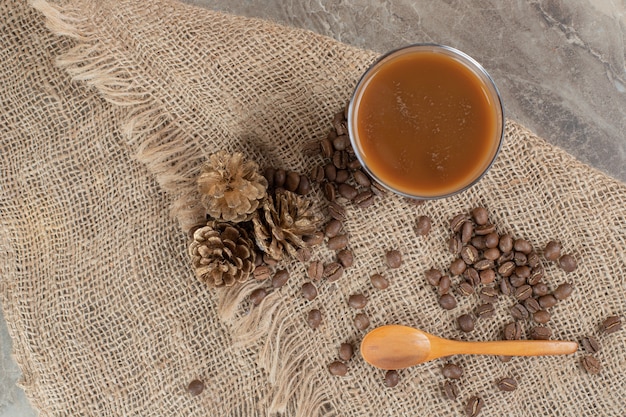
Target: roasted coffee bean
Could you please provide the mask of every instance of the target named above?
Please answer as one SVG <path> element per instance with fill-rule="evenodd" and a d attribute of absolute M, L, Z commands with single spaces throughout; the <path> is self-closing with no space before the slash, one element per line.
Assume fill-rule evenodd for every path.
<path fill-rule="evenodd" d="M 549 312 L 546 310 L 539 310 L 533 313 L 533 320 L 538 323 L 541 324 L 546 324 L 550 321 L 551 317 Z"/>
<path fill-rule="evenodd" d="M 341 184 L 347 182 L 350 176 L 350 172 L 347 170 L 343 169 L 341 170 L 337 170 L 336 177 L 334 182 L 337 184 Z"/>
<path fill-rule="evenodd" d="M 510 362 L 513 359 L 511 358 L 513 357 L 509 356 L 498 355 L 497 357 L 501 362 L 506 363 Z"/>
<path fill-rule="evenodd" d="M 601 346 L 599 342 L 594 338 L 590 336 L 589 336 L 582 338 L 581 343 L 582 346 L 588 353 L 593 354 L 598 352 L 601 350 Z"/>
<path fill-rule="evenodd" d="M 325 176 L 324 167 L 319 165 L 315 167 L 314 167 L 310 175 L 310 178 L 312 182 L 317 183 L 321 183 L 323 180 Z"/>
<path fill-rule="evenodd" d="M 442 295 L 439 299 L 439 303 L 442 308 L 447 310 L 451 310 L 455 308 L 457 304 L 456 300 L 450 293 Z"/>
<path fill-rule="evenodd" d="M 334 361 L 328 365 L 329 373 L 335 376 L 344 376 L 347 374 L 348 368 L 346 364 L 340 361 Z"/>
<path fill-rule="evenodd" d="M 448 380 L 443 383 L 443 389 L 444 397 L 450 400 L 455 400 L 458 396 L 459 392 L 458 388 L 455 383 L 449 380 Z"/>
<path fill-rule="evenodd" d="M 344 222 L 346 218 L 346 212 L 345 208 L 338 204 L 332 201 L 331 201 L 328 206 L 329 215 L 334 219 Z"/>
<path fill-rule="evenodd" d="M 622 326 L 622 322 L 620 316 L 609 316 L 601 323 L 600 327 L 600 331 L 606 334 L 610 334 L 620 330 Z"/>
<path fill-rule="evenodd" d="M 255 290 L 250 294 L 250 301 L 251 301 L 253 305 L 259 305 L 267 295 L 267 291 L 263 288 L 259 288 Z"/>
<path fill-rule="evenodd" d="M 338 220 L 334 219 L 331 219 L 327 224 L 324 229 L 325 235 L 329 238 L 335 237 L 336 236 L 340 233 L 343 228 L 343 223 Z"/>
<path fill-rule="evenodd" d="M 461 250 L 461 257 L 463 260 L 467 265 L 471 265 L 475 263 L 478 259 L 478 250 L 474 247 L 470 245 L 466 245 L 468 246 L 464 246 Z"/>
<path fill-rule="evenodd" d="M 296 172 L 292 171 L 288 171 L 286 175 L 286 178 L 284 186 L 288 191 L 295 192 L 300 182 L 300 174 Z"/>
<path fill-rule="evenodd" d="M 474 220 L 477 225 L 483 225 L 487 223 L 488 221 L 488 211 L 483 207 L 475 207 L 471 212 L 472 216 Z"/>
<path fill-rule="evenodd" d="M 568 272 L 566 273 L 573 272 L 577 267 L 577 262 L 575 258 L 571 255 L 567 254 L 560 257 L 558 263 L 559 261 L 559 265 L 563 271 Z"/>
<path fill-rule="evenodd" d="M 461 241 L 459 237 L 455 235 L 453 235 L 449 238 L 448 243 L 448 249 L 451 254 L 455 255 L 459 255 L 463 246 Z"/>
<path fill-rule="evenodd" d="M 453 233 L 455 233 L 459 232 L 463 224 L 468 218 L 467 214 L 462 213 L 453 217 L 450 221 L 450 228 Z"/>
<path fill-rule="evenodd" d="M 514 322 L 509 323 L 504 327 L 503 332 L 503 336 L 505 340 L 519 340 L 521 337 L 521 331 L 522 331 L 520 323 L 516 321 Z"/>
<path fill-rule="evenodd" d="M 263 265 L 256 267 L 253 272 L 253 275 L 256 280 L 262 281 L 270 278 L 271 272 L 269 267 L 264 265 Z"/>
<path fill-rule="evenodd" d="M 401 253 L 397 250 L 391 250 L 386 252 L 385 257 L 386 264 L 392 269 L 395 269 L 400 267 L 402 263 L 402 257 Z"/>
<path fill-rule="evenodd" d="M 516 288 L 521 287 L 521 286 L 526 284 L 526 280 L 524 278 L 520 277 L 515 274 L 512 274 L 509 278 L 509 280 L 512 286 Z"/>
<path fill-rule="evenodd" d="M 454 276 L 458 276 L 464 273 L 467 267 L 467 264 L 465 263 L 463 259 L 456 258 L 451 264 L 449 268 L 449 272 Z"/>
<path fill-rule="evenodd" d="M 354 318 L 354 323 L 355 327 L 359 330 L 364 330 L 368 328 L 370 324 L 370 320 L 369 320 L 368 316 L 362 313 L 358 313 Z"/>
<path fill-rule="evenodd" d="M 285 269 L 280 269 L 275 272 L 273 277 L 272 278 L 272 285 L 274 288 L 278 288 L 283 286 L 288 280 L 290 275 L 289 276 L 289 272 Z"/>
<path fill-rule="evenodd" d="M 430 217 L 423 215 L 418 217 L 416 224 L 414 228 L 415 233 L 419 236 L 424 236 L 428 235 L 431 229 L 431 221 Z"/>
<path fill-rule="evenodd" d="M 470 244 L 479 250 L 482 250 L 486 249 L 485 236 L 475 236 L 470 240 Z"/>
<path fill-rule="evenodd" d="M 503 378 L 497 381 L 496 384 L 499 390 L 509 392 L 516 390 L 518 385 L 516 380 L 512 378 Z"/>
<path fill-rule="evenodd" d="M 358 309 L 362 309 L 367 305 L 368 299 L 363 294 L 357 293 L 358 294 L 353 294 L 349 296 L 348 303 L 351 308 Z"/>
<path fill-rule="evenodd" d="M 324 233 L 320 231 L 317 231 L 310 235 L 304 235 L 302 238 L 305 244 L 309 246 L 316 246 L 320 244 L 324 241 Z"/>
<path fill-rule="evenodd" d="M 347 135 L 348 131 L 347 127 L 347 123 L 346 119 L 344 115 L 344 111 L 343 110 L 335 114 L 332 124 L 334 128 L 337 135 L 339 136 L 343 135 Z"/>
<path fill-rule="evenodd" d="M 527 257 L 524 253 L 519 251 L 515 251 L 514 253 L 513 260 L 516 266 L 519 266 L 526 265 L 527 261 Z"/>
<path fill-rule="evenodd" d="M 482 259 L 477 261 L 474 263 L 474 268 L 479 271 L 483 271 L 488 270 L 495 267 L 494 262 L 491 260 L 486 259 Z"/>
<path fill-rule="evenodd" d="M 449 276 L 445 275 L 440 279 L 438 287 L 438 294 L 441 295 L 449 293 L 451 286 L 452 282 Z"/>
<path fill-rule="evenodd" d="M 499 238 L 500 238 L 498 234 L 494 232 L 492 232 L 485 236 L 485 247 L 489 249 L 496 249 L 498 246 L 499 242 Z"/>
<path fill-rule="evenodd" d="M 377 182 L 375 181 L 373 181 L 371 186 L 370 188 L 373 193 L 377 196 L 384 196 L 387 192 L 386 188 Z"/>
<path fill-rule="evenodd" d="M 514 245 L 513 247 L 515 251 L 524 253 L 526 255 L 532 252 L 532 246 L 530 242 L 524 239 L 517 239 L 514 241 Z"/>
<path fill-rule="evenodd" d="M 479 272 L 480 280 L 481 284 L 490 284 L 494 282 L 496 278 L 496 274 L 494 270 L 492 269 L 487 269 Z"/>
<path fill-rule="evenodd" d="M 333 282 L 338 280 L 343 275 L 344 269 L 342 265 L 336 262 L 332 262 L 325 266 L 323 271 L 323 275 L 329 282 Z"/>
<path fill-rule="evenodd" d="M 334 202 L 336 198 L 336 188 L 334 184 L 328 181 L 324 182 L 322 187 L 324 195 L 327 200 L 331 202 Z M 332 213 L 331 216 L 332 218 Z"/>
<path fill-rule="evenodd" d="M 549 294 L 539 297 L 538 301 L 540 305 L 543 309 L 546 309 L 552 307 L 557 304 L 557 300 L 552 294 Z"/>
<path fill-rule="evenodd" d="M 338 351 L 338 355 L 340 359 L 344 361 L 348 361 L 352 358 L 353 354 L 353 348 L 352 344 L 348 343 L 342 343 Z"/>
<path fill-rule="evenodd" d="M 485 236 L 495 232 L 496 228 L 494 224 L 487 223 L 487 224 L 476 226 L 474 230 L 475 234 L 479 236 Z"/>
<path fill-rule="evenodd" d="M 313 309 L 308 312 L 307 317 L 307 324 L 313 329 L 317 329 L 320 325 L 322 320 L 322 316 L 320 310 L 318 309 Z"/>
<path fill-rule="evenodd" d="M 370 190 L 366 190 L 361 192 L 353 199 L 353 203 L 357 205 L 360 208 L 366 208 L 370 206 L 374 203 L 375 199 L 375 195 Z"/>
<path fill-rule="evenodd" d="M 333 147 L 332 142 L 329 138 L 325 138 L 320 141 L 320 148 L 322 156 L 326 158 L 330 158 L 332 155 L 334 151 Z"/>
<path fill-rule="evenodd" d="M 389 284 L 388 280 L 383 276 L 380 274 L 373 274 L 370 278 L 370 280 L 373 286 L 378 289 L 381 290 L 388 288 Z"/>
<path fill-rule="evenodd" d="M 328 138 L 331 142 L 332 145 L 332 140 L 338 136 L 334 128 L 330 130 L 329 131 L 327 135 L 327 140 Z"/>
<path fill-rule="evenodd" d="M 525 265 L 520 265 L 522 266 L 517 266 L 514 273 L 519 276 L 525 279 L 529 277 L 531 273 L 531 269 L 529 266 Z"/>
<path fill-rule="evenodd" d="M 510 295 L 513 291 L 513 288 L 509 280 L 509 278 L 505 277 L 503 277 L 500 282 L 499 287 L 501 293 L 506 296 Z"/>
<path fill-rule="evenodd" d="M 400 378 L 398 372 L 395 370 L 388 370 L 385 374 L 384 381 L 385 385 L 390 388 L 396 387 L 399 382 Z"/>
<path fill-rule="evenodd" d="M 442 276 L 442 272 L 440 270 L 433 268 L 430 269 L 425 271 L 424 275 L 426 280 L 430 285 L 434 286 L 438 286 L 440 280 Z"/>
<path fill-rule="evenodd" d="M 544 256 L 547 260 L 552 261 L 556 261 L 560 258 L 561 254 L 561 251 L 562 247 L 560 243 L 556 241 L 551 241 L 546 244 L 546 246 L 544 250 Z"/>
<path fill-rule="evenodd" d="M 525 300 L 524 300 L 523 304 L 530 314 L 533 314 L 538 311 L 542 309 L 537 299 L 531 297 Z"/>
<path fill-rule="evenodd" d="M 314 284 L 311 283 L 311 282 L 307 282 L 302 285 L 301 292 L 303 297 L 309 301 L 311 301 L 316 298 L 318 294 L 317 289 Z"/>
<path fill-rule="evenodd" d="M 474 230 L 474 226 L 472 222 L 468 220 L 464 222 L 461 228 L 461 241 L 463 244 L 467 244 L 471 239 L 473 235 Z"/>
<path fill-rule="evenodd" d="M 335 150 L 340 151 L 346 150 L 350 145 L 350 141 L 348 136 L 346 135 L 340 135 L 333 139 L 332 143 Z"/>
<path fill-rule="evenodd" d="M 343 234 L 339 235 L 337 235 L 329 239 L 327 243 L 327 246 L 330 250 L 337 251 L 341 250 L 346 248 L 348 244 L 348 239 L 347 235 Z"/>
<path fill-rule="evenodd" d="M 476 396 L 472 396 L 468 401 L 465 406 L 464 410 L 467 417 L 474 417 L 478 416 L 484 405 L 484 401 L 480 397 Z"/>
<path fill-rule="evenodd" d="M 274 179 L 273 184 L 275 188 L 280 188 L 284 187 L 286 180 L 287 172 L 283 169 L 276 169 L 274 173 Z"/>
<path fill-rule="evenodd" d="M 452 379 L 460 379 L 463 374 L 463 369 L 457 365 L 452 363 L 448 363 L 442 367 L 442 373 L 445 378 Z"/>
<path fill-rule="evenodd" d="M 337 253 L 337 259 L 341 264 L 344 268 L 348 268 L 352 266 L 354 262 L 354 257 L 352 251 L 348 250 L 349 249 L 345 249 L 340 251 Z"/>
<path fill-rule="evenodd" d="M 259 266 L 263 265 L 263 252 L 257 251 L 255 253 L 255 259 L 254 264 L 255 268 L 259 267 Z"/>
<path fill-rule="evenodd" d="M 527 299 L 531 297 L 532 295 L 532 287 L 526 284 L 519 287 L 515 290 L 515 296 L 518 300 L 522 301 Z"/>
<path fill-rule="evenodd" d="M 193 380 L 188 384 L 187 389 L 187 391 L 193 396 L 195 396 L 200 395 L 203 391 L 205 387 L 205 385 L 203 381 L 199 380 L 195 379 L 197 380 Z"/>
<path fill-rule="evenodd" d="M 594 357 L 590 355 L 586 355 L 581 358 L 581 364 L 584 370 L 591 374 L 595 375 L 600 373 L 602 368 L 600 361 Z"/>
<path fill-rule="evenodd" d="M 534 267 L 531 270 L 530 274 L 527 279 L 528 284 L 533 286 L 537 284 L 541 281 L 543 277 L 545 272 L 543 267 L 541 265 Z"/>
<path fill-rule="evenodd" d="M 268 183 L 268 188 L 273 188 L 274 186 L 274 181 L 276 169 L 272 167 L 269 167 L 265 169 L 263 174 L 266 179 Z"/>
<path fill-rule="evenodd" d="M 475 325 L 475 321 L 473 317 L 469 314 L 463 314 L 457 318 L 457 322 L 460 330 L 464 332 L 470 332 L 474 330 Z"/>
<path fill-rule="evenodd" d="M 547 340 L 551 337 L 552 333 L 552 332 L 549 328 L 542 326 L 535 326 L 530 330 L 529 335 L 531 339 L 538 340 Z"/>
<path fill-rule="evenodd" d="M 498 247 L 501 251 L 503 253 L 508 253 L 512 251 L 514 246 L 514 241 L 513 239 L 510 235 L 506 234 L 501 236 L 499 242 Z"/>
<path fill-rule="evenodd" d="M 527 309 L 521 304 L 518 303 L 509 308 L 512 317 L 516 320 L 524 320 L 528 318 L 529 317 L 529 313 Z"/>
<path fill-rule="evenodd" d="M 463 296 L 468 296 L 474 293 L 474 287 L 469 283 L 465 281 L 459 284 L 457 288 L 459 294 Z"/>
<path fill-rule="evenodd" d="M 309 266 L 307 272 L 309 278 L 313 281 L 319 281 L 323 276 L 324 270 L 324 266 L 322 262 L 318 261 L 314 261 L 309 264 Z"/>
<path fill-rule="evenodd" d="M 344 183 L 340 184 L 339 183 L 338 190 L 339 194 L 345 198 L 349 200 L 353 200 L 356 196 L 358 193 L 356 189 L 352 186 L 348 184 Z"/>
<path fill-rule="evenodd" d="M 359 169 L 354 171 L 353 174 L 354 179 L 357 184 L 360 185 L 364 187 L 369 187 L 371 186 L 371 182 L 369 178 L 364 172 Z"/>
<path fill-rule="evenodd" d="M 559 285 L 553 292 L 553 294 L 557 300 L 563 300 L 569 297 L 573 291 L 573 289 L 572 285 L 566 282 Z"/>
<path fill-rule="evenodd" d="M 302 247 L 297 250 L 295 256 L 298 261 L 303 262 L 308 262 L 310 259 L 312 255 L 311 249 L 308 247 Z"/>
<path fill-rule="evenodd" d="M 483 257 L 490 260 L 494 261 L 494 262 L 500 258 L 501 253 L 499 249 L 497 248 L 488 248 L 490 249 L 486 249 L 483 253 Z"/>
<path fill-rule="evenodd" d="M 335 151 L 332 157 L 333 164 L 336 168 L 341 169 L 347 169 L 348 158 L 348 154 L 344 151 Z"/>
<path fill-rule="evenodd" d="M 505 253 L 501 253 L 500 257 L 497 259 L 496 264 L 500 266 L 510 261 L 513 261 L 514 253 L 512 252 L 509 252 Z"/>
<path fill-rule="evenodd" d="M 513 273 L 515 269 L 516 266 L 514 262 L 510 261 L 503 263 L 498 269 L 498 273 L 504 277 L 510 277 Z"/>
<path fill-rule="evenodd" d="M 480 276 L 478 270 L 477 272 L 474 268 L 468 267 L 465 271 L 463 275 L 466 281 L 471 284 L 471 285 L 476 286 L 480 284 Z"/>
<path fill-rule="evenodd" d="M 548 294 L 550 290 L 547 284 L 539 282 L 539 283 L 533 285 L 533 296 L 538 297 L 540 297 Z"/>
<path fill-rule="evenodd" d="M 495 309 L 492 303 L 485 303 L 476 307 L 475 311 L 475 315 L 480 319 L 493 317 L 495 314 Z"/>
<path fill-rule="evenodd" d="M 540 260 L 539 255 L 535 252 L 531 252 L 531 253 L 527 255 L 527 263 L 529 267 L 534 268 L 538 267 L 540 264 Z"/>
<path fill-rule="evenodd" d="M 492 287 L 484 287 L 479 290 L 478 294 L 480 299 L 484 302 L 492 303 L 492 304 L 497 302 L 498 298 L 498 290 Z"/>

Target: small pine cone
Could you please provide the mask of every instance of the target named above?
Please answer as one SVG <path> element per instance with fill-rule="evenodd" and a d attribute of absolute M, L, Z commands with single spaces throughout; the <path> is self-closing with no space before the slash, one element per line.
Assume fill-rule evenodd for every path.
<path fill-rule="evenodd" d="M 246 281 L 254 269 L 256 254 L 254 250 L 254 244 L 245 231 L 237 226 L 217 221 L 211 221 L 205 226 L 197 229 L 193 234 L 193 239 L 189 247 L 189 252 L 197 278 L 211 287 L 232 286 L 236 283 Z"/>
<path fill-rule="evenodd" d="M 308 200 L 289 191 L 283 190 L 277 190 L 274 197 L 268 196 L 260 209 L 253 218 L 254 232 L 257 245 L 273 259 L 280 260 L 286 251 L 290 256 L 296 257 L 297 250 L 308 245 L 304 242 L 303 237 L 311 235 L 317 230 L 322 219 L 318 212 L 313 208 Z"/>
<path fill-rule="evenodd" d="M 224 150 L 210 156 L 209 161 L 203 165 L 197 181 L 199 191 L 201 195 L 201 202 L 210 216 L 218 220 L 237 222 L 249 220 L 267 194 L 267 180 L 258 171 L 258 165 L 252 161 L 246 161 L 241 153 L 228 154 Z"/>

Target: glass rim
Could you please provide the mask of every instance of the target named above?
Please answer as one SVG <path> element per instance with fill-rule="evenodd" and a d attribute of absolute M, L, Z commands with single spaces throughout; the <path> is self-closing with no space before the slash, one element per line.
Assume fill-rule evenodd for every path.
<path fill-rule="evenodd" d="M 493 79 L 481 64 L 469 55 L 453 47 L 435 43 L 415 43 L 391 50 L 378 57 L 364 72 L 359 79 L 350 98 L 348 109 L 347 123 L 349 137 L 353 150 L 363 169 L 378 183 L 386 189 L 401 196 L 417 200 L 434 200 L 447 198 L 461 193 L 472 187 L 484 177 L 493 165 L 503 145 L 506 123 L 505 110 L 500 93 Z M 501 116 L 498 121 L 501 125 L 496 148 L 491 159 L 479 175 L 469 183 L 458 189 L 440 195 L 424 196 L 406 193 L 393 187 L 380 178 L 368 168 L 357 145 L 353 124 L 355 108 L 355 100 L 363 90 L 364 83 L 368 80 L 368 76 L 386 60 L 403 52 L 409 51 L 413 49 L 431 49 L 435 51 L 439 50 L 460 58 L 459 62 L 471 70 L 484 84 L 488 84 L 493 90 L 496 101 L 496 110 Z"/>

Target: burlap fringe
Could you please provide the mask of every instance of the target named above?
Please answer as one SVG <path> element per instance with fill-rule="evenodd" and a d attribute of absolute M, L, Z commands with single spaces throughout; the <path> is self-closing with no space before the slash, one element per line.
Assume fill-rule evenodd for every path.
<path fill-rule="evenodd" d="M 97 89 L 108 102 L 124 108 L 127 112 L 122 130 L 139 161 L 154 175 L 161 188 L 173 196 L 171 212 L 175 213 L 184 233 L 205 219 L 205 214 L 200 205 L 195 183 L 200 164 L 207 156 L 177 124 L 159 102 L 135 83 L 131 71 L 117 61 L 118 57 L 101 43 L 93 30 L 94 23 L 83 17 L 80 10 L 53 5 L 45 0 L 33 0 L 31 5 L 45 15 L 47 27 L 55 34 L 76 40 L 76 45 L 57 59 L 57 65 L 66 70 L 73 78 Z M 259 346 L 258 365 L 267 372 L 271 390 L 258 406 L 260 413 L 281 414 L 309 417 L 320 415 L 328 398 L 315 382 L 314 372 L 309 372 L 305 345 L 299 338 L 293 336 L 298 330 L 291 313 L 281 301 L 278 293 L 271 294 L 259 305 L 246 314 L 240 308 L 254 290 L 261 287 L 261 283 L 250 281 L 240 286 L 221 290 L 216 310 L 221 320 L 230 326 L 235 347 Z"/>

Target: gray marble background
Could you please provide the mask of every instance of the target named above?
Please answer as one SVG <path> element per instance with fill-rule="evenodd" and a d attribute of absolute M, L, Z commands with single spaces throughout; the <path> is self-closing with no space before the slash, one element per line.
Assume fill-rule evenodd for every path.
<path fill-rule="evenodd" d="M 288 25 L 308 29 L 346 43 L 382 53 L 406 44 L 424 42 L 447 44 L 462 50 L 481 62 L 494 79 L 501 92 L 508 116 L 524 125 L 548 141 L 565 149 L 579 159 L 621 180 L 626 181 L 626 34 L 626 0 L 300 0 L 186 0 L 200 6 L 247 16 L 264 18 Z M 35 415 L 21 391 L 15 386 L 20 372 L 10 356 L 10 341 L 6 332 L 4 320 L 0 316 L 0 417 L 23 417 Z"/>

